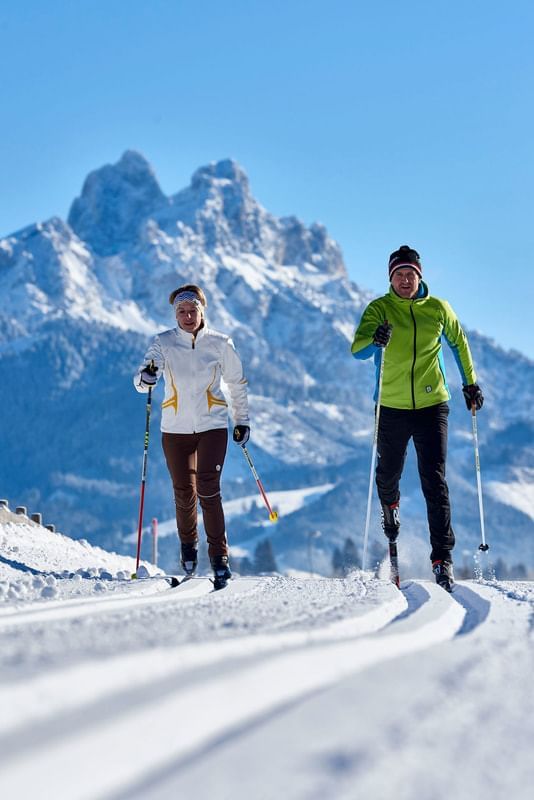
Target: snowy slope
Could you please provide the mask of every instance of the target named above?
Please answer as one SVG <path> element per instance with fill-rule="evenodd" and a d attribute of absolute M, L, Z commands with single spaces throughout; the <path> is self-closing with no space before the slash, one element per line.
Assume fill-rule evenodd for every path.
<path fill-rule="evenodd" d="M 0 508 L 0 603 L 26 603 L 41 599 L 62 599 L 119 590 L 121 582 L 129 579 L 136 567 L 135 559 L 115 554 L 91 545 L 84 539 L 76 541 L 60 533 L 50 531 L 22 515 L 15 514 L 4 508 Z M 154 575 L 162 572 L 143 562 L 143 569 Z"/>
<path fill-rule="evenodd" d="M 0 608 L 0 795 L 25 800 L 45 795 L 60 800 L 128 798 L 163 800 L 178 797 L 278 800 L 375 797 L 384 800 L 528 798 L 534 777 L 530 743 L 534 732 L 531 698 L 533 585 L 461 582 L 452 597 L 430 582 L 405 580 L 400 592 L 390 584 L 357 572 L 346 579 L 239 578 L 216 594 L 204 577 L 171 590 L 162 582 L 103 581 L 100 595 L 62 595 L 62 599 L 6 600 Z M 27 526 L 19 541 L 19 564 L 63 561 L 73 567 L 78 557 L 64 537 L 43 543 L 38 557 Z M 0 535 L 11 541 L 14 524 L 5 517 L 0 523 Z M 94 552 L 89 559 L 104 564 L 105 554 Z"/>

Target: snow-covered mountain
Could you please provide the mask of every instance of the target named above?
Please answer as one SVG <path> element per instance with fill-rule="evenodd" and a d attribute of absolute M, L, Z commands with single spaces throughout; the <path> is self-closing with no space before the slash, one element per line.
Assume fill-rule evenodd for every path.
<path fill-rule="evenodd" d="M 322 533 L 313 542 L 317 567 L 328 573 L 333 548 L 352 535 L 359 545 L 364 522 L 372 429 L 372 366 L 355 362 L 348 352 L 355 325 L 371 296 L 349 280 L 340 249 L 321 224 L 305 225 L 295 217 L 277 218 L 254 199 L 243 169 L 228 159 L 198 169 L 187 189 L 165 197 L 149 164 L 139 153 L 126 152 L 117 164 L 98 169 L 88 177 L 65 222 L 57 218 L 28 227 L 0 241 L 0 364 L 2 383 L 0 494 L 41 511 L 62 530 L 117 549 L 131 548 L 130 535 L 135 526 L 144 423 L 144 400 L 132 389 L 131 378 L 151 335 L 174 324 L 167 294 L 182 282 L 200 283 L 208 294 L 208 323 L 232 335 L 247 367 L 253 425 L 251 452 L 267 490 L 285 492 L 329 485 L 329 491 L 312 492 L 274 527 L 249 511 L 231 518 L 230 540 L 245 553 L 263 536 L 270 536 L 281 566 L 305 566 L 312 533 Z M 488 539 L 494 553 L 510 562 L 534 563 L 532 508 L 534 431 L 528 410 L 534 384 L 534 364 L 518 352 L 506 352 L 478 333 L 469 336 L 487 403 L 479 418 Z M 469 414 L 465 411 L 454 364 L 448 363 L 452 402 L 449 471 L 459 552 L 471 552 L 479 542 L 478 509 Z M 403 482 L 403 553 L 414 564 L 427 562 L 425 514 L 412 459 Z M 153 415 L 146 517 L 173 518 L 171 491 L 158 440 L 158 414 Z M 224 482 L 226 499 L 253 494 L 255 485 L 238 448 L 230 448 Z M 162 563 L 168 567 L 176 558 L 176 541 L 170 537 L 162 541 Z M 377 513 L 373 514 L 373 534 L 381 541 Z"/>

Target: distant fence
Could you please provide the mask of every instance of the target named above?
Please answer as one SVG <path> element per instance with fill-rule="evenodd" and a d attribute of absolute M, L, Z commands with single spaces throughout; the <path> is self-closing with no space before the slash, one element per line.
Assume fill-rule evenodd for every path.
<path fill-rule="evenodd" d="M 16 506 L 14 514 L 26 517 L 31 521 L 43 527 L 42 516 L 41 512 L 34 512 L 28 518 L 27 507 L 25 506 Z M 6 499 L 0 499 L 0 510 L 3 509 L 7 511 L 11 511 L 8 500 Z M 55 524 L 49 523 L 43 526 L 49 531 L 56 532 Z"/>

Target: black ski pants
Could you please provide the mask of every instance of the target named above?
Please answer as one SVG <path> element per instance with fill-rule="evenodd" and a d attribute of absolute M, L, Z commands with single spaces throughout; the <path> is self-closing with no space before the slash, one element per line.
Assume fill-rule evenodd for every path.
<path fill-rule="evenodd" d="M 450 559 L 455 540 L 452 528 L 448 486 L 445 478 L 446 468 L 448 421 L 449 408 L 447 402 L 421 409 L 405 410 L 381 406 L 378 433 L 376 481 L 380 502 L 390 505 L 400 501 L 399 484 L 405 461 L 409 440 L 413 438 L 422 490 L 426 501 L 431 547 L 431 560 Z"/>

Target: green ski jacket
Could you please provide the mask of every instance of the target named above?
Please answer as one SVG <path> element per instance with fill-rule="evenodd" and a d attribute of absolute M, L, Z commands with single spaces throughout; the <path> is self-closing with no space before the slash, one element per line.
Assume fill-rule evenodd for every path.
<path fill-rule="evenodd" d="M 467 339 L 455 314 L 448 302 L 429 295 L 427 284 L 421 281 L 418 294 L 414 299 L 404 299 L 397 295 L 391 286 L 389 293 L 371 302 L 365 310 L 355 333 L 351 351 L 355 358 L 364 359 L 374 356 L 377 379 L 375 397 L 377 401 L 381 351 L 385 358 L 382 384 L 381 405 L 398 409 L 420 409 L 450 400 L 450 394 L 446 379 L 442 348 L 442 338 L 446 340 L 451 348 L 465 385 L 476 383 L 476 377 Z M 388 346 L 383 350 L 372 343 L 375 329 L 386 320 L 393 326 L 392 335 Z"/>

